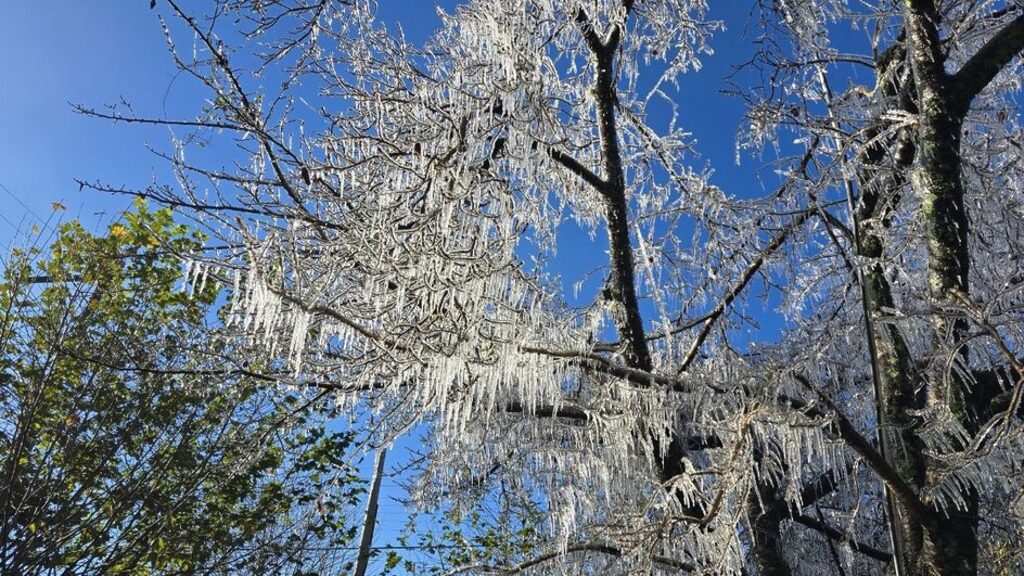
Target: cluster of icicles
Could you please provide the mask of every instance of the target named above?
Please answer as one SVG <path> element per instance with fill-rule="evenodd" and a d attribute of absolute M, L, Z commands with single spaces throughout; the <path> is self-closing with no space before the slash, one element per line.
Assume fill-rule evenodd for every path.
<path fill-rule="evenodd" d="M 416 497 L 425 504 L 456 495 L 472 497 L 474 487 L 496 464 L 505 471 L 506 488 L 528 498 L 544 494 L 549 529 L 563 547 L 584 538 L 617 542 L 626 550 L 653 550 L 658 557 L 680 556 L 719 565 L 723 573 L 740 573 L 744 552 L 735 537 L 735 522 L 744 515 L 744 496 L 755 475 L 783 484 L 788 499 L 800 499 L 796 471 L 812 463 L 844 470 L 842 449 L 797 415 L 751 412 L 744 394 L 711 393 L 699 384 L 688 394 L 644 387 L 581 370 L 563 352 L 590 352 L 577 344 L 588 340 L 583 326 L 557 322 L 556 316 L 533 304 L 527 293 L 532 289 L 505 276 L 468 280 L 462 302 L 476 327 L 443 354 L 415 347 L 416 341 L 390 342 L 385 310 L 371 328 L 310 313 L 319 304 L 286 296 L 253 266 L 228 272 L 233 284 L 228 321 L 274 356 L 282 355 L 297 376 L 324 349 L 383 350 L 377 366 L 348 373 L 344 388 L 356 391 L 375 389 L 372 399 L 355 391 L 343 402 L 350 406 L 358 396 L 380 410 L 378 417 L 417 417 L 430 421 L 435 449 Z M 657 446 L 667 446 L 671 429 L 718 435 L 722 448 L 694 453 L 683 476 L 673 479 L 667 491 L 657 478 Z M 699 530 L 670 520 L 686 514 L 680 505 L 706 501 L 721 490 L 721 511 Z M 757 376 L 735 362 L 716 372 L 716 388 Z M 751 437 L 762 445 L 779 447 L 778 457 L 754 464 Z M 659 568 L 649 554 L 618 558 L 616 566 Z M 190 281 L 202 283 L 207 264 L 190 265 Z M 434 311 L 437 304 L 424 299 L 422 305 Z M 573 417 L 553 417 L 561 411 L 572 411 Z M 559 354 L 536 353 L 539 348 Z"/>

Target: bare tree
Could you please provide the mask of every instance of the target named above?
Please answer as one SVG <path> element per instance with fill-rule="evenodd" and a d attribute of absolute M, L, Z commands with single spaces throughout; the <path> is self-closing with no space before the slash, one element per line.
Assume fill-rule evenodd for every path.
<path fill-rule="evenodd" d="M 553 550 L 504 569 L 676 573 L 857 573 L 968 574 L 1018 570 L 1020 558 L 999 551 L 1021 544 L 1021 373 L 1020 354 L 1021 159 L 1017 72 L 1024 40 L 1024 8 L 1017 2 L 762 2 L 753 8 L 762 34 L 752 66 L 766 82 L 751 95 L 741 146 L 774 146 L 778 188 L 766 195 L 718 189 L 697 165 L 685 120 L 699 111 L 678 109 L 673 90 L 709 51 L 716 28 L 701 0 L 473 0 L 442 16 L 442 28 L 421 48 L 373 19 L 372 4 L 361 2 L 222 2 L 204 19 L 166 3 L 195 45 L 174 55 L 181 69 L 211 89 L 211 106 L 195 119 L 143 118 L 123 109 L 89 113 L 128 122 L 151 122 L 237 136 L 240 162 L 225 168 L 185 163 L 183 148 L 168 156 L 179 173 L 179 187 L 121 190 L 192 210 L 232 247 L 205 253 L 206 264 L 231 291 L 238 335 L 277 351 L 301 381 L 334 391 L 356 410 L 371 411 L 383 444 L 416 423 L 429 425 L 434 442 L 423 470 L 419 504 L 485 495 L 508 502 L 540 500 Z M 581 306 L 560 286 L 552 260 L 569 222 L 607 246 Z M 785 324 L 769 342 L 746 343 L 759 312 L 752 290 L 779 296 Z M 835 49 L 835 39 L 863 43 L 862 55 Z M 858 86 L 852 67 L 868 68 L 874 84 Z M 260 87 L 267 78 L 283 82 L 280 94 Z M 240 29 L 219 25 L 238 16 L 250 24 Z"/>
<path fill-rule="evenodd" d="M 998 480 L 1019 466 L 1008 454 L 1020 408 L 1012 399 L 1020 383 L 1014 296 L 1020 281 L 1015 253 L 1021 236 L 1016 194 L 1019 180 L 1019 111 L 1014 100 L 1024 38 L 1024 21 L 1019 4 L 991 2 L 950 3 L 910 2 L 871 11 L 824 1 L 795 7 L 780 3 L 766 8 L 789 42 L 771 42 L 758 64 L 782 84 L 800 88 L 757 101 L 753 120 L 775 115 L 768 123 L 833 143 L 815 194 L 848 199 L 847 217 L 825 222 L 836 251 L 847 263 L 861 287 L 856 296 L 860 309 L 877 406 L 873 424 L 879 427 L 881 453 L 919 500 L 904 499 L 890 486 L 889 522 L 902 573 L 976 573 L 983 539 L 1010 529 L 1010 542 L 1020 541 L 1006 514 L 1007 503 L 1020 498 L 1019 487 Z M 869 26 L 871 42 L 863 54 L 842 53 L 831 46 L 825 26 L 811 24 L 836 20 Z M 875 85 L 852 85 L 834 94 L 830 79 L 851 65 L 873 70 Z M 984 517 L 994 532 L 979 534 L 979 520 Z M 855 318 L 842 313 L 845 326 L 856 326 Z"/>

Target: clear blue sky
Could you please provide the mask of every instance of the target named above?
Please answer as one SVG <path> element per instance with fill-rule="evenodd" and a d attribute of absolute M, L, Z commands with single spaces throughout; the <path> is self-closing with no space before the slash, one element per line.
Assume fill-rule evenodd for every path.
<path fill-rule="evenodd" d="M 173 69 L 166 55 L 159 23 L 143 1 L 107 0 L 92 2 L 49 2 L 4 2 L 0 14 L 0 135 L 0 183 L 10 191 L 0 190 L 0 241 L 6 247 L 15 231 L 7 220 L 17 225 L 49 217 L 53 201 L 65 203 L 71 216 L 81 212 L 84 222 L 95 222 L 94 212 L 116 209 L 127 205 L 127 201 L 78 191 L 74 178 L 100 179 L 117 184 L 144 184 L 167 173 L 145 149 L 146 142 L 166 147 L 166 130 L 129 130 L 75 115 L 68 102 L 103 104 L 125 97 L 160 112 L 166 95 L 169 109 L 183 95 L 172 86 Z"/>
<path fill-rule="evenodd" d="M 73 179 L 100 180 L 113 185 L 144 186 L 155 179 L 166 182 L 168 174 L 163 162 L 145 150 L 147 144 L 167 150 L 167 129 L 118 126 L 76 115 L 68 104 L 74 102 L 99 107 L 123 98 L 134 103 L 140 113 L 156 115 L 180 112 L 187 116 L 205 96 L 193 84 L 175 78 L 157 18 L 145 0 L 111 0 L 71 1 L 41 0 L 37 2 L 6 1 L 0 9 L 0 149 L 0 183 L 26 205 L 22 204 L 0 187 L 0 214 L 15 225 L 50 216 L 52 202 L 60 201 L 68 207 L 67 215 L 81 214 L 85 222 L 94 221 L 94 212 L 122 209 L 127 201 L 78 190 Z M 685 80 L 682 101 L 683 125 L 698 137 L 700 153 L 718 169 L 717 183 L 731 191 L 750 195 L 760 189 L 748 171 L 733 168 L 733 139 L 739 118 L 740 104 L 722 99 L 718 93 L 731 64 L 741 61 L 748 44 L 740 41 L 747 2 L 714 3 L 712 16 L 726 20 L 730 27 L 715 40 L 716 55 L 707 59 L 705 70 Z M 400 20 L 411 38 L 422 39 L 436 24 L 432 0 L 380 0 L 382 18 Z M 15 232 L 10 223 L 0 218 L 0 246 L 7 246 Z"/>
<path fill-rule="evenodd" d="M 172 182 L 164 162 L 147 151 L 147 144 L 168 151 L 168 129 L 119 126 L 74 114 L 69 103 L 74 102 L 98 108 L 125 98 L 143 115 L 177 117 L 192 116 L 207 94 L 198 92 L 194 84 L 178 79 L 166 50 L 156 11 L 149 10 L 147 0 L 39 0 L 35 2 L 5 1 L 0 9 L 0 199 L 0 251 L 15 239 L 16 226 L 26 232 L 41 219 L 50 218 L 54 201 L 68 206 L 63 218 L 78 216 L 89 226 L 103 221 L 96 213 L 114 213 L 127 206 L 128 200 L 79 190 L 74 178 L 139 188 L 156 181 Z M 725 20 L 728 28 L 712 42 L 717 54 L 706 59 L 703 71 L 685 78 L 679 99 L 682 125 L 697 137 L 702 160 L 717 168 L 715 182 L 727 191 L 745 196 L 761 194 L 762 187 L 752 170 L 759 162 L 749 160 L 737 169 L 734 162 L 734 139 L 742 109 L 739 102 L 721 97 L 724 77 L 750 54 L 751 42 L 742 40 L 748 2 L 714 2 L 711 17 Z M 437 24 L 431 0 L 380 0 L 381 16 L 387 20 L 400 20 L 411 40 L 423 40 Z M 396 492 L 393 481 L 387 481 L 378 544 L 391 540 L 406 518 L 388 496 Z M 570 258 L 587 269 L 563 271 L 569 277 L 590 270 L 587 259 Z"/>

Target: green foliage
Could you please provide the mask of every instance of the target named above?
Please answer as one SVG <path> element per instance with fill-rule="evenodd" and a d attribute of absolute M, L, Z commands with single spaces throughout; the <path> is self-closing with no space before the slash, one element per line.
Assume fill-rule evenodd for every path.
<path fill-rule="evenodd" d="M 543 518 L 535 504 L 521 502 L 514 510 L 506 506 L 499 510 L 494 509 L 497 500 L 489 498 L 479 501 L 469 510 L 449 509 L 435 518 L 430 529 L 417 528 L 411 523 L 409 533 L 400 540 L 405 545 L 411 544 L 429 554 L 430 561 L 425 563 L 403 558 L 397 554 L 389 554 L 387 566 L 389 571 L 401 563 L 405 572 L 410 574 L 439 575 L 463 568 L 476 567 L 473 573 L 516 565 L 544 547 L 545 537 L 541 529 Z"/>
<path fill-rule="evenodd" d="M 204 239 L 173 220 L 170 210 L 151 211 L 141 202 L 102 235 L 92 235 L 76 222 L 65 224 L 49 250 L 13 251 L 0 284 L 0 514 L 0 574 L 232 574 L 245 573 L 302 574 L 343 567 L 345 559 L 338 549 L 349 544 L 356 530 L 344 521 L 363 489 L 343 460 L 352 438 L 302 415 L 309 403 L 296 395 L 281 397 L 275 387 L 245 371 L 230 370 L 228 342 L 217 339 L 214 330 L 219 290 L 212 279 L 190 293 L 184 290 L 180 255 L 197 251 Z"/>

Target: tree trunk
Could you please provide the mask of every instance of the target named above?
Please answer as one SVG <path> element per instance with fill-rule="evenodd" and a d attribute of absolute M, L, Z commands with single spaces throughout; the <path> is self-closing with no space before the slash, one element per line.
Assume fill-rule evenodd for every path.
<path fill-rule="evenodd" d="M 747 497 L 747 511 L 751 521 L 751 554 L 758 576 L 788 576 L 792 573 L 783 555 L 781 537 L 781 524 L 787 514 L 786 504 L 778 496 L 774 487 L 759 481 L 755 488 L 750 490 Z"/>
<path fill-rule="evenodd" d="M 967 330 L 967 322 L 944 311 L 957 307 L 958 296 L 969 294 L 968 220 L 964 203 L 960 149 L 963 115 L 966 110 L 958 100 L 945 66 L 939 34 L 940 15 L 932 0 L 904 0 L 905 15 L 910 41 L 909 53 L 918 95 L 917 162 L 911 177 L 913 188 L 921 200 L 928 258 L 929 301 L 932 307 L 933 352 L 925 401 L 929 413 L 952 414 L 970 433 L 976 431 L 975 420 L 957 370 L 946 370 L 948 354 L 956 354 L 952 361 L 963 364 L 966 359 L 966 349 L 959 345 Z M 921 549 L 908 552 L 921 560 L 913 567 L 913 574 L 969 575 L 977 572 L 978 541 L 976 532 L 978 519 L 978 495 L 970 488 L 963 491 L 964 509 L 951 517 L 936 515 L 924 527 Z M 923 488 L 934 484 L 940 473 L 936 462 L 926 458 Z"/>
<path fill-rule="evenodd" d="M 914 159 L 914 146 L 905 135 L 884 139 L 880 129 L 868 131 L 865 151 L 858 177 L 859 200 L 855 211 L 854 226 L 857 254 L 866 265 L 860 272 L 866 329 L 878 412 L 879 447 L 882 455 L 907 483 L 913 486 L 922 486 L 924 478 L 923 446 L 914 431 L 916 420 L 911 414 L 924 406 L 913 371 L 913 361 L 907 344 L 898 328 L 890 323 L 879 323 L 878 318 L 896 305 L 883 264 L 886 232 L 891 223 L 891 216 L 905 182 L 904 172 Z M 887 491 L 887 511 L 898 574 L 902 574 L 913 561 L 912 551 L 920 549 L 923 536 L 921 528 Z M 913 87 L 905 85 L 901 78 L 906 52 L 901 41 L 884 53 L 877 64 L 876 91 L 883 96 L 900 100 L 901 106 L 910 112 L 916 107 L 906 93 Z"/>

